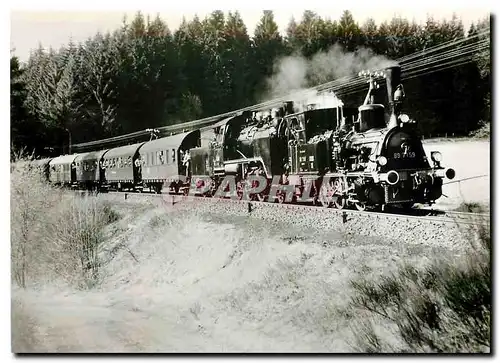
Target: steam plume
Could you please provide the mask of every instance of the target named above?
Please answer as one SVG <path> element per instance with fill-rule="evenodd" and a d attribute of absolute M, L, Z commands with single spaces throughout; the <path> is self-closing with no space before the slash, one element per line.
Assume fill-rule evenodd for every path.
<path fill-rule="evenodd" d="M 347 76 L 353 76 L 363 69 L 375 70 L 385 68 L 394 64 L 395 62 L 383 56 L 374 55 L 372 49 L 361 48 L 354 53 L 344 52 L 339 45 L 335 45 L 326 52 L 321 52 L 317 53 L 309 60 L 300 55 L 294 55 L 285 57 L 278 60 L 274 66 L 275 73 L 267 80 L 268 91 L 265 98 L 266 99 L 274 98 L 287 95 L 292 91 L 304 89 L 323 83 Z"/>

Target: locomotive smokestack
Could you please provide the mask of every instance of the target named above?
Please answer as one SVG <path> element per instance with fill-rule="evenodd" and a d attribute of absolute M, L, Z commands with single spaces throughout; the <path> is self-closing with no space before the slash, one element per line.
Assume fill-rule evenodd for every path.
<path fill-rule="evenodd" d="M 395 107 L 394 92 L 400 83 L 401 79 L 401 67 L 398 65 L 397 65 L 386 68 L 386 82 L 388 98 L 390 113 L 390 117 L 389 122 L 387 126 L 388 128 L 392 128 L 398 126 L 397 117 L 396 118 Z"/>

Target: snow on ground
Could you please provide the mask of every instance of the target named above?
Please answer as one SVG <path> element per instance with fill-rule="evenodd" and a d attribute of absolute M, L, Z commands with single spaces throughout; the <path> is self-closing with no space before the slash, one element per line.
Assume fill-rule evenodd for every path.
<path fill-rule="evenodd" d="M 477 202 L 489 204 L 490 200 L 490 141 L 464 140 L 455 140 L 440 141 L 427 140 L 423 143 L 430 162 L 430 151 L 441 151 L 443 159 L 442 164 L 445 168 L 453 168 L 456 172 L 455 178 L 451 181 L 446 179 L 444 183 L 450 183 L 443 186 L 443 194 L 447 195 L 440 198 L 436 205 L 445 208 L 454 208 L 464 201 L 467 202 Z M 454 181 L 470 178 L 483 175 L 483 177 L 456 182 Z"/>

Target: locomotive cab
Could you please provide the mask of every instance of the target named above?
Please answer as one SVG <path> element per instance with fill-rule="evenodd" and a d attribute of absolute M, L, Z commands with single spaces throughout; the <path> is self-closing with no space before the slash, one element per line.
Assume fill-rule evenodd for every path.
<path fill-rule="evenodd" d="M 339 124 L 339 120 L 342 116 L 342 111 L 340 107 L 334 108 L 312 109 L 292 115 L 287 118 L 288 131 L 287 135 L 290 172 L 292 174 L 300 174 L 321 175 L 333 169 L 333 161 L 329 156 L 333 154 L 332 136 Z"/>

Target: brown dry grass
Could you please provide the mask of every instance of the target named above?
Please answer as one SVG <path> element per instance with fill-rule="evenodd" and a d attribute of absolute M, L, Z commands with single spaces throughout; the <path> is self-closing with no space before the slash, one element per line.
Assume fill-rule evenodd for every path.
<path fill-rule="evenodd" d="M 486 353 L 490 351 L 491 337 L 491 241 L 489 225 L 485 223 L 471 233 L 471 245 L 467 252 L 455 261 L 439 259 L 425 268 L 416 268 L 408 264 L 404 265 L 395 273 L 384 276 L 378 280 L 364 278 L 351 282 L 357 292 L 352 300 L 353 306 L 371 313 L 396 326 L 395 335 L 400 338 L 397 345 L 388 343 L 384 336 L 375 332 L 374 327 L 368 323 L 358 330 L 358 348 L 364 352 L 420 352 L 443 353 Z"/>
<path fill-rule="evenodd" d="M 84 287 L 98 282 L 99 264 L 97 254 L 103 239 L 104 226 L 117 219 L 117 215 L 109 206 L 86 195 L 80 197 L 50 186 L 43 179 L 38 169 L 28 160 L 11 171 L 11 241 L 12 277 L 15 284 L 23 288 L 53 281 L 64 282 L 70 286 Z"/>

